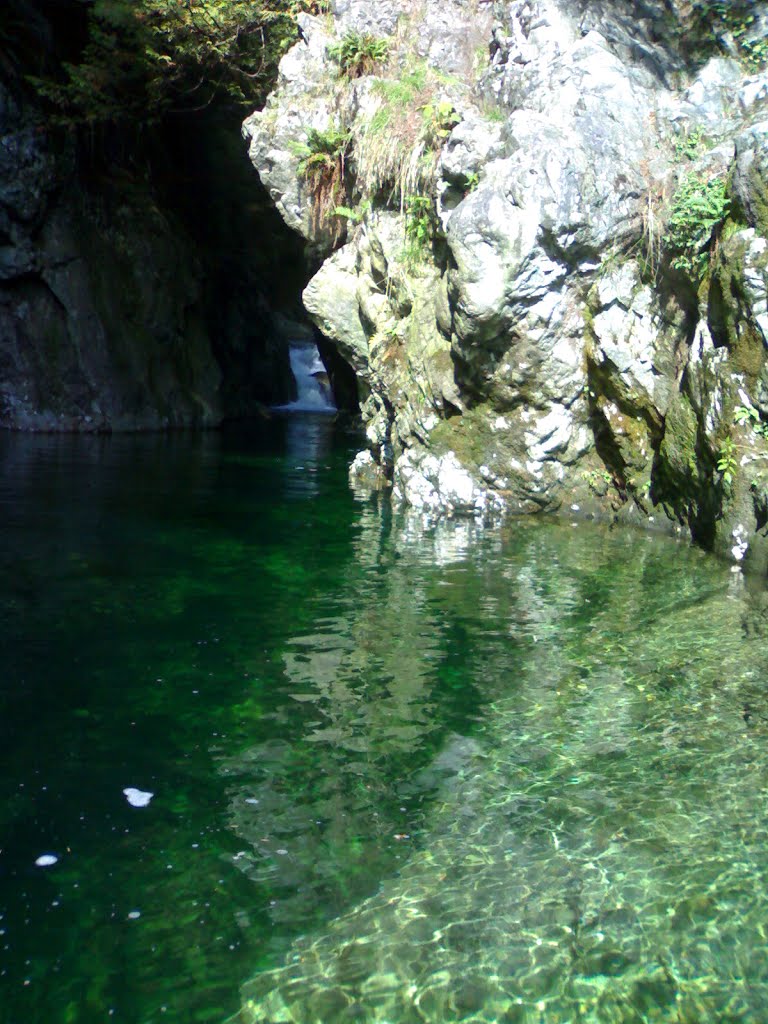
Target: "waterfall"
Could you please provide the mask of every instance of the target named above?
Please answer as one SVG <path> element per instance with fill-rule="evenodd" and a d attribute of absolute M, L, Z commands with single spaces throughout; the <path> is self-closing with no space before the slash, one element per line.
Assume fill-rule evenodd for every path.
<path fill-rule="evenodd" d="M 316 346 L 310 342 L 295 342 L 290 344 L 289 352 L 290 364 L 297 388 L 297 396 L 296 401 L 277 407 L 285 411 L 335 412 L 336 408 L 332 397 L 326 369 L 321 360 Z"/>

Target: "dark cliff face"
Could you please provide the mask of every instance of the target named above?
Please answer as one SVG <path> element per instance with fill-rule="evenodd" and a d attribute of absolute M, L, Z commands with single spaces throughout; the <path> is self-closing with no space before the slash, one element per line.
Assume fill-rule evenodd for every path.
<path fill-rule="evenodd" d="M 222 110 L 169 115 L 155 125 L 103 124 L 93 129 L 53 124 L 44 105 L 27 86 L 26 78 L 75 55 L 86 35 L 82 4 L 69 2 L 42 4 L 13 0 L 0 18 L 0 34 L 16 41 L 0 63 L 0 427 L 30 430 L 111 430 L 214 425 L 226 417 L 252 414 L 260 404 L 287 400 L 291 385 L 286 342 L 274 320 L 273 310 L 291 314 L 307 273 L 302 253 L 265 199 L 238 143 L 238 116 Z"/>
<path fill-rule="evenodd" d="M 13 428 L 46 430 L 143 428 L 186 423 L 210 424 L 220 419 L 220 373 L 208 345 L 201 302 L 201 267 L 147 189 L 127 179 L 86 187 L 74 141 L 62 133 L 57 139 L 37 123 L 34 110 L 6 94 L 2 124 L 3 154 L 0 206 L 4 254 L 0 295 L 0 423 Z"/>

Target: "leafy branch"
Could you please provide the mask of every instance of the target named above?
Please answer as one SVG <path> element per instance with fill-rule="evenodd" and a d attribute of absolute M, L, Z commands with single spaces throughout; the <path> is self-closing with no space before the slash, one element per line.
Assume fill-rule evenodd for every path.
<path fill-rule="evenodd" d="M 53 72 L 30 79 L 37 92 L 57 110 L 60 119 L 71 122 L 94 122 L 132 119 L 144 122 L 157 119 L 169 110 L 202 108 L 213 103 L 253 104 L 271 79 L 280 56 L 296 36 L 295 19 L 299 11 L 314 6 L 302 0 L 88 0 L 87 39 L 73 59 L 64 62 Z"/>

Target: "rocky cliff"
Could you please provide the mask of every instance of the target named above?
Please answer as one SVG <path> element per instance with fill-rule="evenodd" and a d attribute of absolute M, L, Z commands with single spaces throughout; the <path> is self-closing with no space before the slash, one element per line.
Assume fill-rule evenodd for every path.
<path fill-rule="evenodd" d="M 162 213 L 140 189 L 125 188 L 98 198 L 77 187 L 72 146 L 57 149 L 8 93 L 0 95 L 0 109 L 3 134 L 0 155 L 0 419 L 4 425 L 26 430 L 133 428 L 218 420 L 220 413 L 217 397 L 220 375 L 202 325 L 198 271 Z"/>
<path fill-rule="evenodd" d="M 564 509 L 689 530 L 696 540 L 736 559 L 765 569 L 768 514 L 768 131 L 767 16 L 752 4 L 689 4 L 678 0 L 606 3 L 548 0 L 479 3 L 472 0 L 335 0 L 329 14 L 301 19 L 302 39 L 282 61 L 278 83 L 265 108 L 244 123 L 251 158 L 283 219 L 324 262 L 304 293 L 305 309 L 356 372 L 369 445 L 352 466 L 355 479 L 393 484 L 395 497 L 417 507 L 482 514 Z"/>
<path fill-rule="evenodd" d="M 274 211 L 253 192 L 253 173 L 243 161 L 235 133 L 212 118 L 196 120 L 195 142 L 204 151 L 192 153 L 182 130 L 171 136 L 166 124 L 143 129 L 141 146 L 125 125 L 94 128 L 92 145 L 86 130 L 53 126 L 29 91 L 0 83 L 0 427 L 42 431 L 150 429 L 218 424 L 223 417 L 252 414 L 260 402 L 289 400 L 291 384 L 286 339 L 273 310 L 292 312 L 286 292 L 274 279 L 275 252 L 283 256 L 280 278 L 300 289 L 304 265 L 300 247 L 280 243 L 288 234 Z M 245 248 L 253 225 L 257 223 L 262 244 Z M 280 228 L 273 236 L 270 213 Z"/>

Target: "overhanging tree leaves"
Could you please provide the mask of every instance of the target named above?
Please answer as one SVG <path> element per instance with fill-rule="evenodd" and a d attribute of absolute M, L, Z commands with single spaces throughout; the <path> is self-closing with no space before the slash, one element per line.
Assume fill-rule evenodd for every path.
<path fill-rule="evenodd" d="M 33 80 L 38 91 L 52 102 L 64 119 L 74 121 L 155 120 L 174 107 L 188 110 L 218 102 L 254 104 L 273 75 L 278 59 L 296 35 L 295 19 L 300 10 L 311 10 L 315 4 L 301 0 L 84 0 L 89 9 L 88 39 L 77 60 L 64 62 L 58 75 Z"/>

